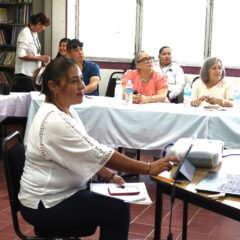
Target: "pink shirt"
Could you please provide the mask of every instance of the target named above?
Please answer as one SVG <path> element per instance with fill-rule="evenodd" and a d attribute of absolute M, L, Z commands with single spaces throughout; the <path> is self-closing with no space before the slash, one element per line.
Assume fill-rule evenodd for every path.
<path fill-rule="evenodd" d="M 146 83 L 143 82 L 142 83 L 140 74 L 138 70 L 127 70 L 123 77 L 122 82 L 123 85 L 126 85 L 127 81 L 130 80 L 132 81 L 133 86 L 133 90 L 137 90 L 139 94 L 143 95 L 148 96 L 156 95 L 157 93 L 160 89 L 164 89 L 168 87 L 167 80 L 167 76 L 162 74 L 159 72 L 153 71 L 153 73 L 150 80 Z"/>

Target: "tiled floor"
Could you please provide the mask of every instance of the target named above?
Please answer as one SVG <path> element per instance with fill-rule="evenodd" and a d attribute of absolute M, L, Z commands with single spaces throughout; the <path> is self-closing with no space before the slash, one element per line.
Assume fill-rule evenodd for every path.
<path fill-rule="evenodd" d="M 230 219 L 205 210 L 192 205 L 191 204 L 189 209 L 188 236 L 188 240 L 240 240 L 240 226 L 239 222 Z M 148 240 L 153 239 L 153 231 L 155 203 L 149 206 L 137 205 L 132 204 L 131 213 L 131 222 L 129 234 L 129 240 Z M 2 161 L 0 159 L 0 240 L 14 240 L 18 239 L 14 232 L 11 221 L 11 217 L 6 188 L 6 183 L 3 171 Z M 181 239 L 182 201 L 176 200 L 174 205 L 173 214 L 173 220 L 172 224 L 173 238 L 175 240 Z M 162 239 L 167 239 L 169 220 L 169 197 L 165 195 L 164 198 L 164 215 L 162 233 Z M 147 177 L 140 176 L 140 181 L 145 181 L 150 195 L 154 203 L 155 195 L 155 184 Z M 24 232 L 31 234 L 32 232 L 32 228 L 22 220 L 21 222 L 21 226 Z M 94 236 L 83 239 L 85 240 L 98 240 L 98 230 Z M 114 240 L 113 238 L 108 240 Z"/>

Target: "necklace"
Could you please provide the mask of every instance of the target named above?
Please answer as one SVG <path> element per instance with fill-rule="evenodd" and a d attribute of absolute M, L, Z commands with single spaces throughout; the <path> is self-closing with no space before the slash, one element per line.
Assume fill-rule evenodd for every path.
<path fill-rule="evenodd" d="M 141 82 L 143 83 L 147 83 L 149 80 L 149 78 L 145 79 L 141 77 Z"/>
<path fill-rule="evenodd" d="M 142 83 L 146 83 L 150 80 L 152 76 L 152 72 L 146 77 L 142 77 L 142 76 L 140 73 L 140 78 Z"/>
<path fill-rule="evenodd" d="M 169 64 L 166 70 L 164 71 L 163 69 L 165 68 L 160 66 L 162 73 L 165 74 L 169 71 L 172 65 L 173 64 Z"/>
<path fill-rule="evenodd" d="M 40 54 L 41 50 L 41 45 L 37 36 L 36 34 L 36 38 L 33 33 L 34 32 L 32 32 L 30 27 L 29 27 L 32 37 L 34 44 L 37 50 L 37 53 Z"/>
<path fill-rule="evenodd" d="M 141 81 L 140 84 L 140 92 L 139 93 L 143 95 L 147 94 L 146 93 L 145 86 L 146 88 L 147 82 L 145 82 Z"/>

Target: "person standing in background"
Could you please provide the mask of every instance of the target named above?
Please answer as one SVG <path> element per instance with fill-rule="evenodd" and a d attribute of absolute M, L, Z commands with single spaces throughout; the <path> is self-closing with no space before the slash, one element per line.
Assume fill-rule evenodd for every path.
<path fill-rule="evenodd" d="M 77 39 L 72 39 L 67 45 L 67 57 L 72 59 L 76 61 L 82 72 L 83 76 L 83 81 L 85 85 L 84 92 L 85 95 L 92 95 L 99 96 L 99 90 L 100 74 L 100 70 L 99 66 L 95 63 L 88 61 L 85 60 L 85 58 L 83 50 L 83 42 L 81 42 Z"/>
<path fill-rule="evenodd" d="M 59 43 L 58 52 L 56 56 L 56 58 L 61 57 L 61 56 L 66 57 L 67 53 L 67 45 L 71 40 L 68 38 L 62 38 Z"/>
<path fill-rule="evenodd" d="M 162 46 L 164 47 L 160 48 L 158 57 L 159 59 L 159 65 L 161 73 L 166 74 L 168 77 L 168 93 L 167 95 L 170 102 L 174 103 L 178 103 L 179 101 L 178 97 L 183 91 L 185 84 L 185 78 L 184 73 L 181 67 L 176 63 L 172 61 L 172 53 L 171 48 L 167 46 Z"/>
<path fill-rule="evenodd" d="M 30 18 L 28 26 L 22 29 L 18 36 L 17 41 L 16 51 L 15 70 L 15 77 L 13 81 L 12 88 L 12 92 L 26 92 L 33 91 L 32 79 L 34 71 L 42 65 L 46 65 L 50 60 L 50 56 L 46 55 L 41 55 L 41 45 L 38 38 L 38 33 L 44 31 L 46 27 L 50 25 L 50 19 L 43 13 L 37 13 L 37 14 L 30 16 Z"/>

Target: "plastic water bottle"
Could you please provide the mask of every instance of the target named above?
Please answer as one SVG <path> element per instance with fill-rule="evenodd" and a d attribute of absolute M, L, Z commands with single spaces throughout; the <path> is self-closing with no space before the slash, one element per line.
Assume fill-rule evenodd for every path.
<path fill-rule="evenodd" d="M 127 82 L 125 91 L 126 95 L 125 99 L 125 103 L 128 105 L 133 103 L 133 85 L 131 80 L 128 80 Z"/>
<path fill-rule="evenodd" d="M 234 92 L 233 103 L 233 107 L 239 109 L 240 111 L 240 88 L 236 88 Z"/>
<path fill-rule="evenodd" d="M 191 87 L 189 83 L 188 82 L 185 86 L 183 96 L 183 102 L 185 106 L 190 106 L 191 104 Z"/>
<path fill-rule="evenodd" d="M 114 94 L 115 101 L 118 103 L 122 103 L 122 82 L 120 78 L 117 78 L 116 80 L 116 84 Z"/>

